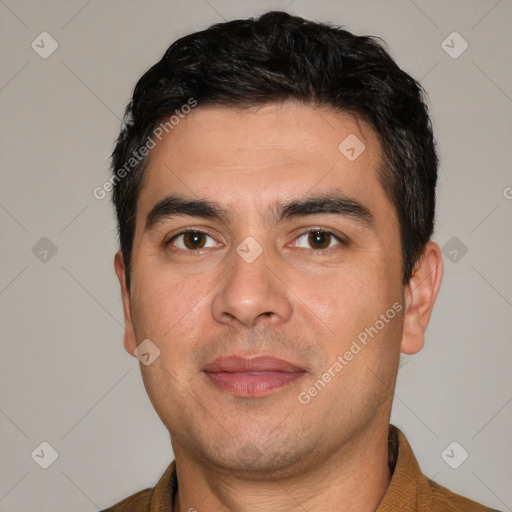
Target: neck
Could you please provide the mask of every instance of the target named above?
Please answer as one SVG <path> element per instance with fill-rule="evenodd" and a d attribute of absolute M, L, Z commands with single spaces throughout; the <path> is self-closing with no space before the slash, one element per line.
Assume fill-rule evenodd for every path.
<path fill-rule="evenodd" d="M 283 477 L 261 479 L 242 476 L 234 471 L 207 466 L 187 456 L 180 446 L 174 447 L 179 488 L 174 510 L 178 512 L 247 512 L 251 511 L 268 512 L 278 510 L 285 512 L 313 512 L 329 510 L 340 512 L 375 512 L 389 485 L 391 477 L 388 452 L 388 425 L 376 432 L 372 430 L 371 435 L 362 435 L 326 459 L 301 466 L 296 473 Z"/>

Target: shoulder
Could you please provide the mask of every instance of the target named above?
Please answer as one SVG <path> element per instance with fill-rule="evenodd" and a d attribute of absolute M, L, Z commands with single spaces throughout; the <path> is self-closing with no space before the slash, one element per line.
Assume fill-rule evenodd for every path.
<path fill-rule="evenodd" d="M 396 510 L 413 510 L 417 512 L 499 512 L 485 506 L 453 492 L 424 475 L 404 434 L 397 428 L 391 425 L 389 433 L 390 465 L 393 469 L 393 476 L 389 487 L 379 512 L 388 512 Z"/>
<path fill-rule="evenodd" d="M 432 498 L 432 511 L 453 512 L 499 512 L 455 493 L 433 481 L 428 480 Z"/>
<path fill-rule="evenodd" d="M 174 460 L 167 468 L 155 487 L 146 489 L 138 492 L 124 499 L 118 503 L 102 511 L 103 512 L 149 512 L 153 510 L 172 510 L 172 502 L 177 489 L 177 478 Z"/>

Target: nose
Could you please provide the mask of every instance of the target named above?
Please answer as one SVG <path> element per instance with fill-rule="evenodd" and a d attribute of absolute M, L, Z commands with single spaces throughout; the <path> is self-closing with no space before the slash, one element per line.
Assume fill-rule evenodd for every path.
<path fill-rule="evenodd" d="M 293 310 L 290 289 L 286 284 L 285 272 L 280 272 L 277 262 L 271 262 L 265 249 L 259 257 L 251 262 L 247 261 L 237 253 L 233 253 L 233 262 L 232 267 L 224 278 L 212 301 L 212 314 L 216 321 L 223 324 L 233 326 L 239 324 L 248 327 L 253 327 L 260 323 L 264 323 L 268 326 L 276 327 L 290 318 Z"/>

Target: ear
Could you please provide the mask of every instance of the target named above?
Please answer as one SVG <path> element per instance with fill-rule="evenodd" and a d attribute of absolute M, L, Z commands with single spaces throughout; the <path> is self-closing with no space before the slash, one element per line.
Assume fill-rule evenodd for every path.
<path fill-rule="evenodd" d="M 136 357 L 134 351 L 137 345 L 132 319 L 131 308 L 131 294 L 126 285 L 126 270 L 123 255 L 121 251 L 118 251 L 115 256 L 114 261 L 115 270 L 120 283 L 124 315 L 125 328 L 124 339 L 124 345 L 127 352 L 134 357 Z"/>
<path fill-rule="evenodd" d="M 401 346 L 401 352 L 405 354 L 414 354 L 420 351 L 424 344 L 424 334 L 427 328 L 430 318 L 441 284 L 443 273 L 443 261 L 440 247 L 434 242 L 428 242 L 405 290 L 405 302 L 404 325 Z"/>

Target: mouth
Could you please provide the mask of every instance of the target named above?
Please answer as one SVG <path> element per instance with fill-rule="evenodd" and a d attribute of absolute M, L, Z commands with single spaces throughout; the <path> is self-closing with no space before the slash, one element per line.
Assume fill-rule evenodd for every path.
<path fill-rule="evenodd" d="M 205 367 L 204 372 L 214 386 L 225 392 L 241 397 L 262 397 L 291 384 L 306 374 L 305 370 L 286 361 L 276 358 L 263 356 L 257 357 L 249 357 L 231 356 L 216 359 Z"/>

